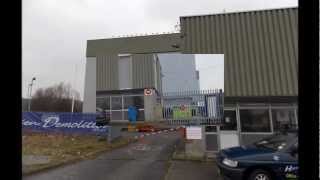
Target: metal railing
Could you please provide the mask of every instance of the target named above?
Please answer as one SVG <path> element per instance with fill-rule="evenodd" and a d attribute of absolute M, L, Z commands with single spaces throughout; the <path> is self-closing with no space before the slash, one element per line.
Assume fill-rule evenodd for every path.
<path fill-rule="evenodd" d="M 162 94 L 160 101 L 163 107 L 162 110 L 163 119 L 167 121 L 170 125 L 194 125 L 217 124 L 221 124 L 223 117 L 223 91 L 220 89 L 215 89 L 213 90 L 205 90 L 189 91 L 171 92 Z"/>

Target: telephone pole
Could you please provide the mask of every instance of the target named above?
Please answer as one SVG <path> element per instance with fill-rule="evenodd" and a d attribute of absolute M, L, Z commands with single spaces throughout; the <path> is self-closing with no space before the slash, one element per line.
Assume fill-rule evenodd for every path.
<path fill-rule="evenodd" d="M 72 95 L 72 105 L 71 110 L 72 114 L 74 111 L 74 107 L 75 101 L 74 103 L 75 99 L 75 94 L 73 93 L 76 93 L 72 91 L 72 87 L 71 89 Z M 76 82 L 77 68 L 77 63 L 75 67 L 74 82 L 74 89 L 76 89 Z"/>
<path fill-rule="evenodd" d="M 28 87 L 29 97 L 28 106 L 28 110 L 30 113 L 31 109 L 31 105 L 32 95 L 32 91 L 33 81 L 37 80 L 35 79 L 37 78 L 33 77 L 31 82 Z"/>

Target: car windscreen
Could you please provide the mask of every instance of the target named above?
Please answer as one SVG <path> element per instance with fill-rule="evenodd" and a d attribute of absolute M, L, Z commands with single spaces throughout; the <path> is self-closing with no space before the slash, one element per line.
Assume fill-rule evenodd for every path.
<path fill-rule="evenodd" d="M 285 134 L 279 134 L 281 135 L 276 135 L 266 138 L 263 139 L 253 144 L 257 147 L 262 148 L 264 148 L 271 149 L 275 151 L 277 151 L 285 148 L 295 136 L 293 134 L 289 134 L 283 135 Z"/>

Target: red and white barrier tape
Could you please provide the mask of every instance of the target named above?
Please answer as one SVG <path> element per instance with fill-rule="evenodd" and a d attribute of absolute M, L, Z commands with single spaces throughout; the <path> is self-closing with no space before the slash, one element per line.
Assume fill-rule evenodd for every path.
<path fill-rule="evenodd" d="M 145 133 L 140 135 L 134 136 L 135 139 L 142 138 L 146 136 L 154 135 L 164 133 L 170 132 L 177 131 L 182 128 L 184 127 L 177 127 L 175 128 L 171 128 L 167 130 L 168 129 L 164 130 L 158 131 L 150 133 Z"/>

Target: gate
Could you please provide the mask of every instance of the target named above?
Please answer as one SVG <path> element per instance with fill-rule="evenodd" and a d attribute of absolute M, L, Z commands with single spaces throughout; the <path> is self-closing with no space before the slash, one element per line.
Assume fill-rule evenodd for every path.
<path fill-rule="evenodd" d="M 223 117 L 223 91 L 220 89 L 213 90 L 207 90 L 189 91 L 185 91 L 169 93 L 165 93 L 160 97 L 162 102 L 163 110 L 162 108 L 163 118 L 168 124 L 173 125 L 208 125 L 221 124 Z"/>
<path fill-rule="evenodd" d="M 204 149 L 208 156 L 212 153 L 214 153 L 224 148 L 239 145 L 239 135 L 237 130 L 237 125 L 236 118 L 232 115 L 234 115 L 232 110 L 231 114 L 228 110 L 225 118 L 224 111 L 224 102 L 223 104 L 224 94 L 221 89 L 216 89 L 214 90 L 209 90 L 189 91 L 170 93 L 165 93 L 161 98 L 163 109 L 163 118 L 169 125 L 184 126 L 186 127 L 191 126 L 201 126 L 203 130 L 203 134 L 202 137 L 204 142 L 205 148 Z M 225 119 L 227 119 L 227 125 Z M 235 126 L 235 131 L 233 126 Z"/>
<path fill-rule="evenodd" d="M 229 131 L 223 130 L 223 126 L 219 125 L 207 125 L 209 126 L 205 126 L 204 141 L 205 139 L 205 150 L 208 156 L 210 156 L 218 151 L 222 149 L 235 146 L 239 146 L 239 136 L 238 132 L 234 131 Z"/>

